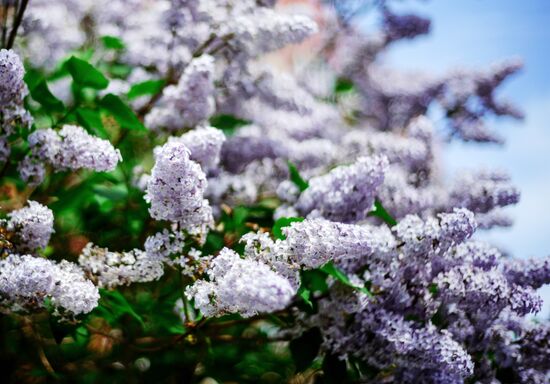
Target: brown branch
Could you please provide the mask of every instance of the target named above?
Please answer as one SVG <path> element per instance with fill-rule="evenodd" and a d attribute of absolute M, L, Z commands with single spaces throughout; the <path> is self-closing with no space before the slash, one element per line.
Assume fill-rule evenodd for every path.
<path fill-rule="evenodd" d="M 56 373 L 48 359 L 44 350 L 43 345 L 43 341 L 41 336 L 37 330 L 36 330 L 34 322 L 30 319 L 24 316 L 23 320 L 24 326 L 29 327 L 27 328 L 30 332 L 30 335 L 33 341 L 37 348 L 38 355 L 41 363 L 46 371 L 53 377 L 57 377 Z"/>
<path fill-rule="evenodd" d="M 1 9 L 2 11 L 2 32 L 1 43 L 1 47 L 4 47 L 6 43 L 7 32 L 7 28 L 9 8 L 7 4 L 4 1 Z"/>
<path fill-rule="evenodd" d="M 13 46 L 17 32 L 22 21 L 23 17 L 24 14 L 28 4 L 29 0 L 22 0 L 21 6 L 20 7 L 14 20 L 14 24 L 12 27 L 6 48 L 10 50 Z"/>
<path fill-rule="evenodd" d="M 212 33 L 206 41 L 202 44 L 195 51 L 192 56 L 195 58 L 201 56 L 212 42 L 216 39 L 217 36 L 213 33 Z"/>
<path fill-rule="evenodd" d="M 214 335 L 209 337 L 213 340 L 224 342 L 248 342 L 260 344 L 264 343 L 268 343 L 284 341 L 290 341 L 293 339 L 286 337 L 281 336 L 279 337 L 251 337 L 237 336 L 225 334 L 220 335 Z"/>

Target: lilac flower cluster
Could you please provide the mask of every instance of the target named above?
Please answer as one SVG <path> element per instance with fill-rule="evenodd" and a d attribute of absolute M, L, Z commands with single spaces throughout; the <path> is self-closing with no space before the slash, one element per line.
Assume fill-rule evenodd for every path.
<path fill-rule="evenodd" d="M 377 187 L 382 184 L 387 161 L 383 156 L 376 158 L 360 158 L 352 165 L 339 167 L 325 175 L 313 178 L 309 182 L 309 187 L 300 196 L 295 206 L 302 216 L 323 217 L 334 221 L 347 222 L 356 222 L 364 219 L 373 206 Z"/>
<path fill-rule="evenodd" d="M 387 240 L 381 242 L 382 237 L 367 227 L 347 224 L 348 234 L 332 234 L 336 224 L 326 221 L 307 221 L 292 224 L 286 231 L 288 248 L 282 247 L 293 258 L 319 254 L 331 256 L 320 263 L 332 260 L 351 276 L 361 276 L 361 285 L 368 283 L 376 294 L 373 300 L 348 288 L 347 300 L 342 300 L 342 285 L 334 284 L 328 298 L 322 300 L 317 318 L 310 320 L 310 324 L 321 327 L 327 349 L 343 356 L 360 358 L 377 368 L 390 373 L 395 382 L 437 382 L 462 382 L 470 377 L 482 377 L 495 372 L 485 372 L 485 367 L 472 364 L 475 355 L 494 351 L 498 364 L 515 369 L 518 376 L 525 375 L 522 364 L 511 365 L 499 338 L 493 338 L 494 327 L 501 327 L 499 334 L 515 331 L 509 324 L 503 323 L 502 318 L 510 313 L 517 317 L 540 311 L 541 301 L 534 289 L 548 282 L 547 260 L 536 263 L 509 263 L 496 249 L 484 244 L 469 240 L 475 229 L 473 214 L 463 208 L 449 214 L 440 214 L 438 219 L 422 220 L 416 216 L 407 216 L 386 235 Z M 533 375 L 543 377 L 548 370 L 547 363 L 529 371 Z M 521 359 L 516 351 L 516 361 Z"/>
<path fill-rule="evenodd" d="M 45 308 L 47 298 L 59 314 L 66 315 L 76 315 L 89 312 L 97 306 L 99 298 L 98 289 L 90 281 L 86 279 L 82 270 L 74 264 L 66 261 L 57 263 L 44 259 L 27 255 L 9 255 L 7 258 L 0 260 L 0 306 L 3 310 L 16 311 L 34 310 L 38 308 Z"/>
<path fill-rule="evenodd" d="M 363 36 L 361 32 L 350 27 L 336 37 L 339 41 L 333 55 L 337 61 L 336 66 L 338 73 L 353 80 L 362 101 L 360 112 L 366 118 L 372 119 L 374 124 L 383 130 L 399 130 L 415 117 L 426 113 L 430 105 L 437 103 L 447 113 L 449 135 L 466 141 L 489 142 L 501 142 L 502 138 L 488 128 L 483 121 L 484 116 L 491 114 L 498 116 L 510 116 L 514 118 L 522 118 L 522 113 L 508 101 L 496 100 L 496 89 L 509 77 L 520 70 L 522 65 L 520 61 L 514 59 L 495 64 L 490 69 L 483 71 L 467 69 L 457 70 L 438 76 L 415 72 L 403 73 L 379 64 L 379 58 L 392 43 L 404 39 L 409 39 L 429 32 L 431 22 L 415 15 L 398 15 L 385 6 L 381 33 L 370 36 Z"/>
<path fill-rule="evenodd" d="M 185 237 L 183 233 L 179 232 L 174 232 L 164 229 L 163 231 L 148 237 L 144 244 L 145 251 L 150 259 L 162 261 L 169 261 L 172 255 L 178 254 L 182 252 L 185 246 Z"/>
<path fill-rule="evenodd" d="M 21 103 L 28 91 L 23 80 L 25 73 L 23 65 L 20 58 L 14 51 L 2 49 L 0 52 L 0 104 L 3 109 L 11 105 Z"/>
<path fill-rule="evenodd" d="M 166 144 L 156 152 L 156 162 L 147 185 L 146 200 L 151 203 L 150 214 L 155 220 L 167 220 L 179 224 L 181 228 L 194 233 L 203 233 L 212 221 L 212 212 L 208 200 L 204 199 L 204 195 L 207 185 L 206 177 L 199 164 L 190 159 L 191 151 L 182 143 L 175 141 Z"/>
<path fill-rule="evenodd" d="M 298 223 L 294 223 L 289 227 L 283 228 L 283 232 L 287 236 L 286 245 L 291 258 L 301 265 L 307 268 L 318 268 L 332 260 L 339 264 L 356 263 L 364 256 L 377 252 L 383 252 L 384 248 L 390 249 L 395 243 L 390 233 L 383 228 L 337 223 L 321 219 L 314 219 Z"/>
<path fill-rule="evenodd" d="M 12 50 L 1 49 L 0 52 L 0 163 L 4 163 L 11 152 L 7 137 L 13 133 L 16 124 L 20 124 L 24 126 L 30 126 L 32 122 L 32 118 L 28 112 L 24 109 L 23 100 L 28 95 L 28 90 L 24 80 L 25 71 L 20 57 Z"/>
<path fill-rule="evenodd" d="M 187 289 L 186 294 L 190 299 L 194 299 L 196 307 L 206 316 L 220 316 L 226 313 L 239 312 L 242 316 L 249 317 L 262 312 L 273 312 L 285 308 L 290 302 L 295 292 L 288 280 L 272 271 L 269 266 L 258 261 L 247 259 L 241 259 L 239 255 L 230 249 L 224 248 L 212 262 L 211 267 L 207 270 L 210 281 L 200 280 Z"/>
<path fill-rule="evenodd" d="M 214 170 L 219 165 L 222 147 L 225 140 L 225 135 L 218 129 L 206 126 L 204 127 L 200 127 L 186 133 L 179 137 L 170 136 L 167 142 L 179 142 L 186 146 L 190 152 L 190 159 L 200 164 L 206 174 L 209 170 Z"/>
<path fill-rule="evenodd" d="M 35 185 L 40 184 L 44 178 L 46 170 L 44 165 L 50 165 L 57 171 L 70 170 L 89 169 L 101 172 L 114 170 L 122 158 L 119 150 L 114 148 L 110 142 L 90 135 L 82 127 L 71 125 L 66 125 L 58 132 L 52 129 L 41 129 L 34 132 L 28 138 L 31 151 L 19 165 L 19 171 L 23 180 Z"/>
<path fill-rule="evenodd" d="M 145 122 L 148 127 L 155 130 L 165 129 L 171 132 L 175 132 L 195 126 L 206 121 L 214 113 L 214 100 L 213 96 L 214 88 L 213 81 L 214 59 L 208 55 L 204 55 L 199 58 L 192 60 L 185 70 L 177 85 L 166 87 L 163 92 L 163 95 L 158 104 L 146 118 Z"/>
<path fill-rule="evenodd" d="M 54 232 L 54 219 L 52 211 L 48 208 L 35 201 L 29 201 L 28 206 L 12 212 L 8 214 L 8 219 L 1 223 L 9 231 L 14 232 L 14 237 L 13 244 L 17 252 L 33 252 L 46 247 L 48 244 L 51 236 Z"/>
<path fill-rule="evenodd" d="M 89 243 L 83 250 L 78 260 L 80 267 L 85 271 L 87 275 L 94 279 L 99 287 L 103 287 L 110 288 L 122 285 L 128 285 L 132 283 L 147 282 L 159 279 L 164 273 L 162 260 L 154 259 L 147 253 L 141 250 L 136 249 L 128 252 L 112 252 L 105 248 L 101 248 Z"/>
<path fill-rule="evenodd" d="M 271 52 L 291 44 L 300 42 L 317 31 L 317 26 L 310 18 L 299 15 L 292 15 L 290 16 L 278 13 L 266 7 L 259 7 L 252 12 L 239 15 L 235 18 L 233 22 L 225 25 L 226 30 L 222 29 L 225 35 L 230 34 L 234 34 L 235 38 L 232 43 L 237 51 L 248 55 L 257 56 L 263 53 Z"/>

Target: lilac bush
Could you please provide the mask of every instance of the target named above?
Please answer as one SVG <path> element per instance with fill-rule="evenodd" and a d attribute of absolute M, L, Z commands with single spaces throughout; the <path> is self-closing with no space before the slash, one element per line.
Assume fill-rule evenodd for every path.
<path fill-rule="evenodd" d="M 231 382 L 490 383 L 546 383 L 550 381 L 549 321 L 536 316 L 543 303 L 536 290 L 550 282 L 550 258 L 516 259 L 494 245 L 478 239 L 475 232 L 513 225 L 504 208 L 519 202 L 520 190 L 505 171 L 484 168 L 468 169 L 448 179 L 441 167 L 441 153 L 451 140 L 498 144 L 504 139 L 485 124 L 489 117 L 523 117 L 518 108 L 498 96 L 500 84 L 522 68 L 519 60 L 508 60 L 484 69 L 461 69 L 439 75 L 398 71 L 384 64 L 384 53 L 396 43 L 430 33 L 431 21 L 418 15 L 394 13 L 391 1 L 357 2 L 305 1 L 300 8 L 263 0 L 53 0 L 1 1 L 0 100 L 0 313 L 0 357 L 10 382 L 46 382 L 54 379 L 67 382 Z M 365 32 L 354 15 L 365 7 L 380 20 L 378 30 Z M 436 122 L 430 118 L 433 106 L 443 111 L 444 119 Z"/>

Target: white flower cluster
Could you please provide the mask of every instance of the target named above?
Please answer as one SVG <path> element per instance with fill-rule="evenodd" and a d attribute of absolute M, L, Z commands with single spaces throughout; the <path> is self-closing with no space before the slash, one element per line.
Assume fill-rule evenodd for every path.
<path fill-rule="evenodd" d="M 28 206 L 12 212 L 8 214 L 8 220 L 2 223 L 8 231 L 14 232 L 15 237 L 13 241 L 16 252 L 33 252 L 39 249 L 44 248 L 48 245 L 51 236 L 54 231 L 54 217 L 52 211 L 48 208 L 35 201 L 29 201 Z"/>
<path fill-rule="evenodd" d="M 199 127 L 178 137 L 170 136 L 167 142 L 178 142 L 183 144 L 190 150 L 190 159 L 200 164 L 205 173 L 216 168 L 220 161 L 220 157 L 222 146 L 225 140 L 225 136 L 221 130 L 209 126 Z"/>
<path fill-rule="evenodd" d="M 76 265 L 64 260 L 59 263 L 27 255 L 9 255 L 7 258 L 0 260 L 0 306 L 10 311 L 18 311 L 33 310 L 46 307 L 47 299 L 59 314 L 77 315 L 90 312 L 97 306 L 99 298 L 98 288 L 85 278 L 82 270 Z"/>
<path fill-rule="evenodd" d="M 245 317 L 249 317 L 259 313 L 272 312 L 285 308 L 290 302 L 295 292 L 288 280 L 271 270 L 269 266 L 259 261 L 248 259 L 242 259 L 237 253 L 225 247 L 213 260 L 207 272 L 210 280 L 199 280 L 186 289 L 186 294 L 189 299 L 194 299 L 196 307 L 207 317 L 218 316 L 228 313 L 238 313 Z"/>
<path fill-rule="evenodd" d="M 76 170 L 84 168 L 102 172 L 114 170 L 122 158 L 119 150 L 114 148 L 110 142 L 90 135 L 82 127 L 71 125 L 66 125 L 58 132 L 52 129 L 41 129 L 34 132 L 28 137 L 31 153 L 19 164 L 19 170 L 22 178 L 32 184 L 39 184 L 43 180 L 45 173 L 45 164 L 51 165 L 56 171 L 71 170 Z"/>
<path fill-rule="evenodd" d="M 163 231 L 148 237 L 145 242 L 144 247 L 147 254 L 151 259 L 160 261 L 169 262 L 172 256 L 181 254 L 185 246 L 185 237 L 183 233 L 179 232 L 174 232 L 164 229 Z"/>
<path fill-rule="evenodd" d="M 98 286 L 110 288 L 122 285 L 128 285 L 132 283 L 147 282 L 157 280 L 164 274 L 163 261 L 153 258 L 147 253 L 143 251 L 135 249 L 128 252 L 112 252 L 105 248 L 94 246 L 91 242 L 83 249 L 78 261 L 82 269 L 91 277 L 97 281 Z"/>
<path fill-rule="evenodd" d="M 275 272 L 286 278 L 291 284 L 295 291 L 299 288 L 300 281 L 299 276 L 300 266 L 297 261 L 292 259 L 292 253 L 288 251 L 286 242 L 278 239 L 276 241 L 272 240 L 269 234 L 265 232 L 259 232 L 255 233 L 251 232 L 241 237 L 240 242 L 245 244 L 245 249 L 244 254 L 246 258 L 256 260 L 269 266 Z"/>
<path fill-rule="evenodd" d="M 145 123 L 149 128 L 158 131 L 163 129 L 172 132 L 177 132 L 187 128 L 193 127 L 204 122 L 213 114 L 215 109 L 214 100 L 214 79 L 213 75 L 214 69 L 214 59 L 210 56 L 204 55 L 191 61 L 186 68 L 177 85 L 168 86 L 164 90 L 161 98 L 153 110 L 146 116 Z"/>
<path fill-rule="evenodd" d="M 181 228 L 193 233 L 204 233 L 206 229 L 213 221 L 211 208 L 207 200 L 203 198 L 207 185 L 206 177 L 199 164 L 190 159 L 190 152 L 184 144 L 177 142 L 168 142 L 156 152 L 156 162 L 147 185 L 146 200 L 151 203 L 150 211 L 151 217 L 157 220 L 166 220 L 180 224 Z"/>
<path fill-rule="evenodd" d="M 316 102 L 312 94 L 301 87 L 293 76 L 284 72 L 278 73 L 268 69 L 263 69 L 256 82 L 256 90 L 258 98 L 268 104 L 278 109 L 293 111 L 304 114 L 312 113 L 312 109 L 316 107 Z"/>

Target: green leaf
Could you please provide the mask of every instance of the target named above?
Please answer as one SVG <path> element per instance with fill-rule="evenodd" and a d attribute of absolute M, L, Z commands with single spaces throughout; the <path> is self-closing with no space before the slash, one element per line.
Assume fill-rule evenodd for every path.
<path fill-rule="evenodd" d="M 77 121 L 90 132 L 104 139 L 109 139 L 108 135 L 103 125 L 100 114 L 99 112 L 88 108 L 77 108 L 76 113 Z"/>
<path fill-rule="evenodd" d="M 106 36 L 101 37 L 101 40 L 105 48 L 109 49 L 120 50 L 124 49 L 125 45 L 123 41 L 118 37 L 106 35 Z"/>
<path fill-rule="evenodd" d="M 385 223 L 391 227 L 397 225 L 397 221 L 388 213 L 379 200 L 375 201 L 375 209 L 368 214 L 368 216 L 373 216 L 378 217 L 384 221 Z"/>
<path fill-rule="evenodd" d="M 249 214 L 249 210 L 247 207 L 239 206 L 234 208 L 232 213 L 233 221 L 235 228 L 238 228 L 245 224 L 247 218 Z"/>
<path fill-rule="evenodd" d="M 297 372 L 301 372 L 310 367 L 314 359 L 318 356 L 323 339 L 319 328 L 312 328 L 303 333 L 301 336 L 291 341 L 289 347 L 294 363 L 295 363 Z"/>
<path fill-rule="evenodd" d="M 28 69 L 24 76 L 24 81 L 27 85 L 29 89 L 30 90 L 34 88 L 38 83 L 40 81 L 44 79 L 44 77 L 42 73 L 37 70 L 33 69 Z"/>
<path fill-rule="evenodd" d="M 120 292 L 116 291 L 111 291 L 104 289 L 100 289 L 100 293 L 103 300 L 103 305 L 111 309 L 114 314 L 117 318 L 125 314 L 129 315 L 138 321 L 142 327 L 146 326 L 141 316 L 137 314 L 130 304 L 126 299 Z"/>
<path fill-rule="evenodd" d="M 223 130 L 225 134 L 230 135 L 232 134 L 240 127 L 250 124 L 250 121 L 243 120 L 231 115 L 225 115 L 217 115 L 210 118 L 210 125 L 219 129 Z"/>
<path fill-rule="evenodd" d="M 129 100 L 132 100 L 145 95 L 155 95 L 161 92 L 165 84 L 165 80 L 150 80 L 133 85 L 127 95 Z"/>
<path fill-rule="evenodd" d="M 329 288 L 327 282 L 327 274 L 319 269 L 315 269 L 311 270 L 300 271 L 301 285 L 308 289 L 309 291 L 318 293 L 323 294 L 327 292 Z"/>
<path fill-rule="evenodd" d="M 83 87 L 88 87 L 99 90 L 107 88 L 109 81 L 103 74 L 87 62 L 73 56 L 65 64 L 75 83 Z"/>
<path fill-rule="evenodd" d="M 123 127 L 127 129 L 141 131 L 146 131 L 145 127 L 131 109 L 118 97 L 112 94 L 107 94 L 100 102 L 101 107 L 111 114 L 119 124 Z"/>
<path fill-rule="evenodd" d="M 53 95 L 49 89 L 45 79 L 43 78 L 38 79 L 36 78 L 29 78 L 28 81 L 26 76 L 25 80 L 27 83 L 32 98 L 36 101 L 41 104 L 44 109 L 48 112 L 61 112 L 65 111 L 65 107 L 62 101 L 58 99 Z"/>
<path fill-rule="evenodd" d="M 89 332 L 85 326 L 80 326 L 75 329 L 73 333 L 73 337 L 77 345 L 81 346 L 85 346 L 88 342 L 89 340 Z"/>
<path fill-rule="evenodd" d="M 290 226 L 291 223 L 296 222 L 300 222 L 304 221 L 304 218 L 300 217 L 280 217 L 274 224 L 272 230 L 274 237 L 278 239 L 285 240 L 286 236 L 282 233 L 282 228 Z"/>
<path fill-rule="evenodd" d="M 365 287 L 356 286 L 351 282 L 349 278 L 342 270 L 335 266 L 332 261 L 320 267 L 320 270 L 324 272 L 333 277 L 345 285 L 355 289 L 372 297 L 372 293 Z"/>
<path fill-rule="evenodd" d="M 352 91 L 356 88 L 355 87 L 352 81 L 348 79 L 343 78 L 339 78 L 336 83 L 334 89 L 335 93 L 344 93 Z"/>
<path fill-rule="evenodd" d="M 187 331 L 187 330 L 184 326 L 180 324 L 178 324 L 168 327 L 168 332 L 171 334 L 181 335 L 186 333 Z"/>
<path fill-rule="evenodd" d="M 299 297 L 301 297 L 306 304 L 311 308 L 313 308 L 313 304 L 311 300 L 310 301 L 311 295 L 311 291 L 307 288 L 304 286 L 302 284 L 299 288 L 297 293 Z"/>
<path fill-rule="evenodd" d="M 309 185 L 301 176 L 297 168 L 294 164 L 289 161 L 288 164 L 290 179 L 299 189 L 302 192 L 307 189 Z"/>
<path fill-rule="evenodd" d="M 109 67 L 109 73 L 112 77 L 123 78 L 127 78 L 131 73 L 133 69 L 132 66 L 127 65 L 123 64 L 114 64 L 110 66 Z"/>
<path fill-rule="evenodd" d="M 128 192 L 126 185 L 122 184 L 112 186 L 102 185 L 93 185 L 93 191 L 98 195 L 104 197 L 112 201 L 122 201 L 127 200 Z"/>

